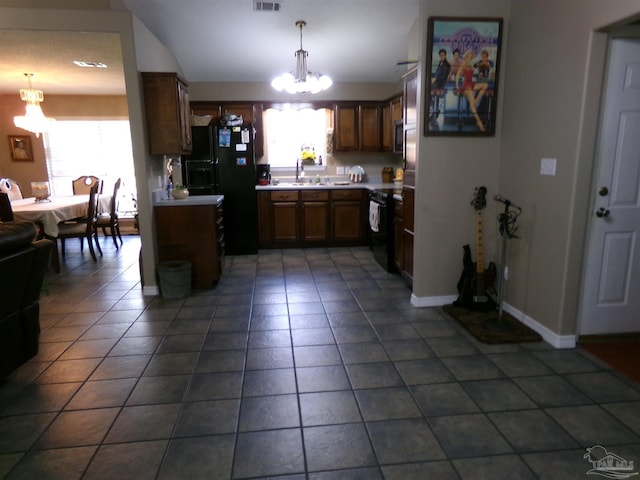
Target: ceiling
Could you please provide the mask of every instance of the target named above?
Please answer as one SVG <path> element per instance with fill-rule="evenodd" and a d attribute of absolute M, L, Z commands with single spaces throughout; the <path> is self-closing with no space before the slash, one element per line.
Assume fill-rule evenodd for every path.
<path fill-rule="evenodd" d="M 278 11 L 256 11 L 255 0 L 122 0 L 123 4 L 176 56 L 186 82 L 270 82 L 274 76 L 294 69 L 294 53 L 300 46 L 300 34 L 295 20 L 305 20 L 307 24 L 303 31 L 303 48 L 309 52 L 308 65 L 309 70 L 329 75 L 336 82 L 397 82 L 407 69 L 396 64 L 407 59 L 409 33 L 419 13 L 419 0 L 280 0 Z M 119 39 L 118 34 L 11 30 L 0 30 L 0 93 L 15 93 L 28 84 L 22 73 L 34 73 L 33 86 L 49 94 L 125 94 Z M 81 68 L 72 64 L 74 60 L 105 63 L 109 68 Z"/>

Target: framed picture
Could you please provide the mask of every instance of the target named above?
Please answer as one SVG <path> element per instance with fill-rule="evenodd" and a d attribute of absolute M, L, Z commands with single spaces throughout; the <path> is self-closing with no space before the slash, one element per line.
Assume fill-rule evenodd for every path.
<path fill-rule="evenodd" d="M 8 135 L 12 159 L 15 161 L 33 161 L 33 156 L 31 144 L 31 140 L 30 136 Z"/>
<path fill-rule="evenodd" d="M 495 126 L 500 58 L 502 27 L 503 22 L 501 18 L 436 17 L 430 17 L 428 21 L 427 54 L 427 69 L 424 135 L 429 136 L 491 136 L 495 134 Z"/>

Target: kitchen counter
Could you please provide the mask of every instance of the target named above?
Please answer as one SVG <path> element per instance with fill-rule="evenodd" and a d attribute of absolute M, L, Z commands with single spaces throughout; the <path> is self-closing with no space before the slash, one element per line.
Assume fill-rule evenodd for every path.
<path fill-rule="evenodd" d="M 302 189 L 306 190 L 311 189 L 364 189 L 370 191 L 374 190 L 387 189 L 393 190 L 395 187 L 395 183 L 369 183 L 367 182 L 343 184 L 333 183 L 326 184 L 322 183 L 319 184 L 313 183 L 295 184 L 282 182 L 277 185 L 256 185 L 256 190 L 298 190 Z"/>
<path fill-rule="evenodd" d="M 177 200 L 175 199 L 167 199 L 167 195 L 166 190 L 163 189 L 153 190 L 153 206 L 184 206 L 207 205 L 218 205 L 223 202 L 224 196 L 222 195 L 191 195 L 184 199 Z"/>

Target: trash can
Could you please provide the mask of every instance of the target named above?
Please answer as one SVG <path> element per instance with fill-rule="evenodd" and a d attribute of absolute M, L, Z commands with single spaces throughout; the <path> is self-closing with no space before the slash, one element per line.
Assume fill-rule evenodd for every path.
<path fill-rule="evenodd" d="M 162 297 L 168 299 L 176 299 L 188 297 L 191 290 L 191 271 L 192 267 L 191 262 L 185 261 L 166 261 L 157 265 L 157 273 L 159 278 L 160 290 Z"/>

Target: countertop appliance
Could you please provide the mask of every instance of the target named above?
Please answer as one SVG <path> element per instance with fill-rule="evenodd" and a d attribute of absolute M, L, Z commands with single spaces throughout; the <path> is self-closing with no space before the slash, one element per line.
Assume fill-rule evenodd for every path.
<path fill-rule="evenodd" d="M 393 193 L 382 190 L 374 190 L 369 193 L 369 243 L 375 259 L 386 271 L 392 272 L 396 271 L 394 259 L 394 239 L 393 228 L 394 206 Z"/>
<path fill-rule="evenodd" d="M 270 165 L 268 164 L 257 164 L 256 167 L 257 175 L 256 184 L 262 186 L 271 184 L 271 180 Z"/>
<path fill-rule="evenodd" d="M 255 131 L 252 124 L 226 127 L 210 126 L 192 127 L 193 148 L 191 155 L 183 157 L 183 177 L 191 195 L 223 195 L 225 242 L 225 253 L 232 255 L 255 254 L 258 249 L 258 227 L 257 198 L 255 189 L 256 175 L 254 144 Z"/>

